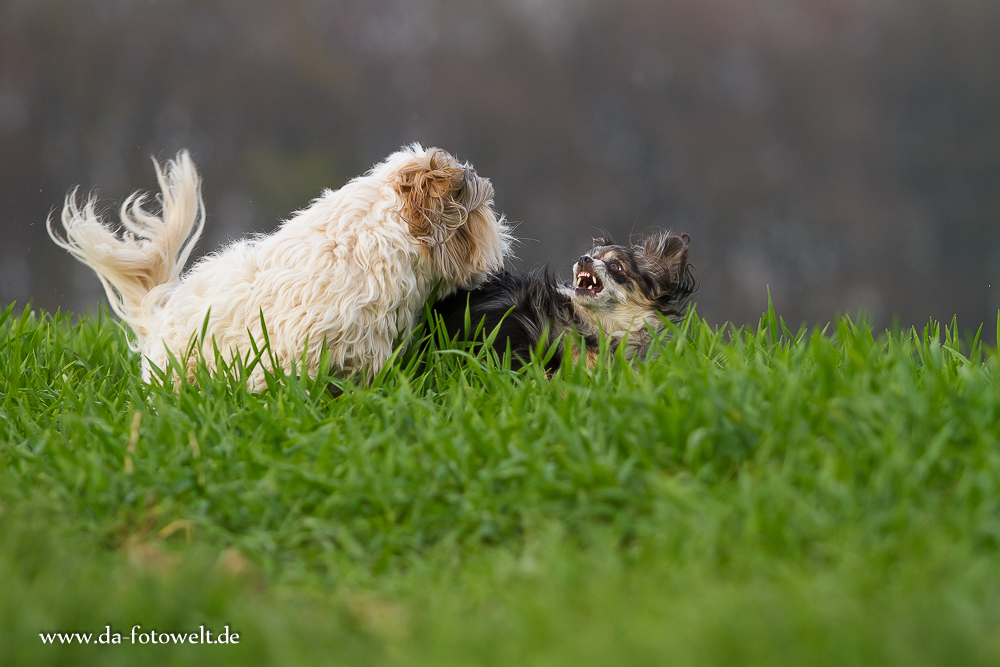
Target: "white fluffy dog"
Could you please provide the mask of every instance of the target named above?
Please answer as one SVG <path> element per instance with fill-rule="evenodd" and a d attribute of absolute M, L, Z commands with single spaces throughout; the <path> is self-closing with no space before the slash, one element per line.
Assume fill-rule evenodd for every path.
<path fill-rule="evenodd" d="M 480 283 L 488 272 L 500 268 L 512 242 L 504 219 L 492 209 L 493 188 L 490 182 L 443 150 L 413 145 L 402 149 L 337 191 L 328 190 L 269 234 L 241 240 L 197 261 L 182 277 L 181 273 L 206 221 L 199 176 L 187 152 L 182 151 L 163 169 L 154 161 L 161 192 L 159 216 L 143 208 L 148 196 L 136 192 L 122 204 L 120 233 L 102 219 L 92 195 L 81 209 L 74 191 L 67 196 L 61 218 L 64 238 L 54 231 L 51 218 L 46 226 L 53 240 L 95 271 L 105 287 L 112 309 L 136 333 L 132 349 L 142 354 L 143 379 L 152 379 L 152 365 L 165 370 L 171 354 L 191 373 L 200 353 L 211 368 L 215 362 L 213 343 L 228 361 L 236 355 L 252 361 L 264 344 L 262 317 L 266 324 L 271 354 L 284 369 L 293 365 L 314 377 L 325 350 L 329 350 L 330 369 L 340 377 L 360 374 L 366 381 L 379 371 L 392 352 L 394 341 L 410 333 L 425 301 L 436 287 L 441 295 Z M 264 368 L 271 365 L 266 353 L 247 382 L 251 390 L 263 389 Z"/>

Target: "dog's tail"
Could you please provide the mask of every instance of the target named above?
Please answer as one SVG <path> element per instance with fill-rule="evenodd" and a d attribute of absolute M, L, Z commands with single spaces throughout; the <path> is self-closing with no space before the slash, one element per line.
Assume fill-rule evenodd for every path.
<path fill-rule="evenodd" d="M 112 310 L 133 329 L 140 341 L 150 334 L 152 310 L 170 293 L 202 232 L 205 220 L 205 212 L 198 173 L 187 151 L 182 151 L 163 168 L 153 159 L 161 193 L 156 198 L 162 207 L 158 216 L 142 208 L 149 197 L 146 193 L 136 192 L 125 200 L 120 209 L 120 230 L 105 222 L 96 208 L 96 196 L 92 194 L 81 209 L 75 188 L 66 198 L 61 217 L 64 237 L 54 231 L 52 216 L 47 221 L 47 230 L 53 241 L 96 272 L 106 291 Z"/>

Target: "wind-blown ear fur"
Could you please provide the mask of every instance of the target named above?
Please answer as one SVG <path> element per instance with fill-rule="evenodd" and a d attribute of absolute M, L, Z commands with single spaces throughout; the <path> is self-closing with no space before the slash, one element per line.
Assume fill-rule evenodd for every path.
<path fill-rule="evenodd" d="M 687 262 L 688 246 L 690 242 L 690 237 L 687 233 L 677 234 L 667 232 L 650 235 L 643 240 L 642 251 L 647 259 L 657 262 L 669 272 L 672 281 L 676 281 L 680 272 L 685 266 Z"/>
<path fill-rule="evenodd" d="M 394 186 L 403 201 L 400 212 L 412 235 L 422 243 L 431 247 L 438 246 L 448 241 L 467 220 L 469 212 L 492 198 L 493 190 L 489 181 L 478 177 L 470 166 L 462 164 L 447 152 L 437 148 L 431 148 L 411 165 L 399 172 Z"/>
<path fill-rule="evenodd" d="M 688 248 L 691 238 L 687 233 L 660 232 L 647 237 L 639 249 L 645 260 L 657 266 L 651 273 L 658 276 L 657 283 L 660 289 L 656 297 L 656 301 L 671 302 L 678 305 L 683 304 L 697 288 L 697 278 L 693 268 L 688 262 Z"/>

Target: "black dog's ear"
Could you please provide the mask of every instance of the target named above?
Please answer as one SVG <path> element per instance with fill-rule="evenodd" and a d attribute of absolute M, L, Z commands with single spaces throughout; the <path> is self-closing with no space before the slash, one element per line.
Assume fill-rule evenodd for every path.
<path fill-rule="evenodd" d="M 688 247 L 690 243 L 690 237 L 687 233 L 676 234 L 672 232 L 661 232 L 648 237 L 643 241 L 642 251 L 646 258 L 657 262 L 667 270 L 672 282 L 676 282 L 685 269 L 687 263 Z"/>
<path fill-rule="evenodd" d="M 412 235 L 426 245 L 437 246 L 445 242 L 467 221 L 469 212 L 475 209 L 492 198 L 493 190 L 489 180 L 478 176 L 470 166 L 462 164 L 446 151 L 436 148 L 430 148 L 423 157 L 415 159 L 413 164 L 399 172 L 395 186 L 403 201 L 400 213 L 407 224 Z"/>
<path fill-rule="evenodd" d="M 592 239 L 592 247 L 596 248 L 597 247 L 611 246 L 616 245 L 611 235 L 605 233 L 601 236 Z"/>
<path fill-rule="evenodd" d="M 697 288 L 697 277 L 693 267 L 688 262 L 689 235 L 685 233 L 660 232 L 649 236 L 636 250 L 643 256 L 648 271 L 656 286 L 651 296 L 662 312 L 673 318 L 682 316 L 687 300 Z"/>

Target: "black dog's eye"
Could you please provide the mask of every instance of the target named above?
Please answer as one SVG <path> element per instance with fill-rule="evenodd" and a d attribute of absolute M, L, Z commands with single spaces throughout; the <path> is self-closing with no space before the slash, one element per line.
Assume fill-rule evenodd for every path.
<path fill-rule="evenodd" d="M 616 273 L 622 273 L 623 269 L 622 265 L 618 261 L 613 261 L 608 264 L 609 269 Z"/>

